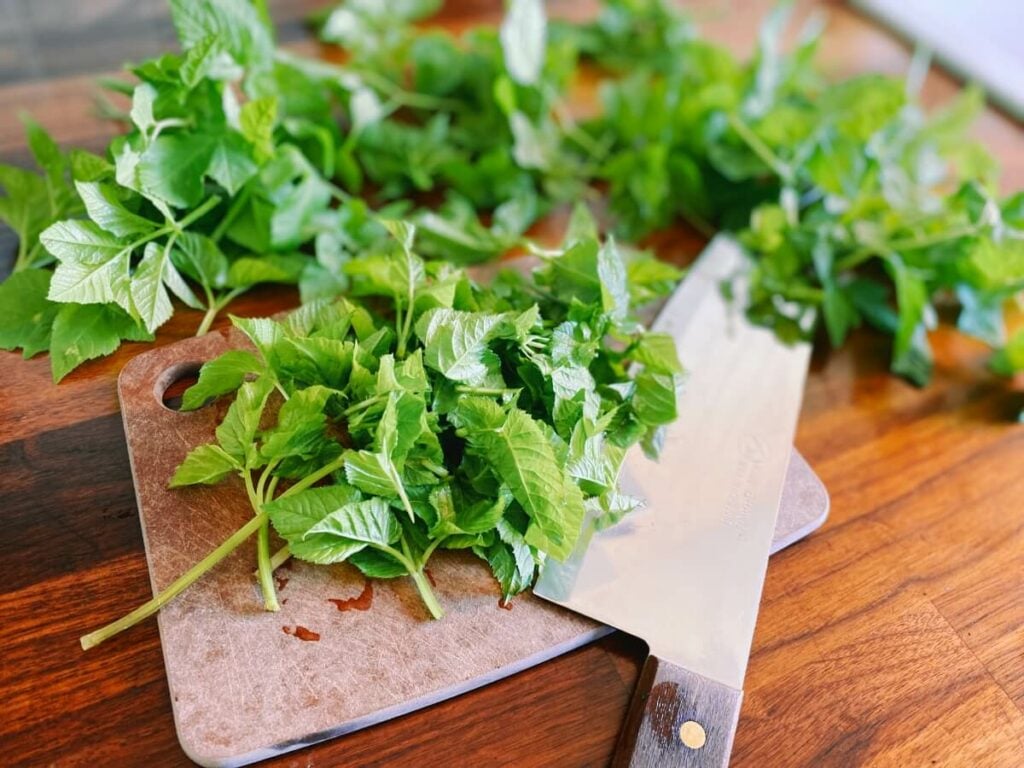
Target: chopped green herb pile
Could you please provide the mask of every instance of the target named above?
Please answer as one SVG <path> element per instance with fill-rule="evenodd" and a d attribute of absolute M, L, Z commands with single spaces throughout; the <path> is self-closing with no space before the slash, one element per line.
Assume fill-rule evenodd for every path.
<path fill-rule="evenodd" d="M 627 449 L 638 442 L 655 457 L 664 427 L 675 418 L 679 364 L 671 336 L 645 331 L 634 316 L 634 306 L 664 292 L 678 276 L 658 266 L 659 282 L 649 281 L 651 257 L 631 252 L 628 262 L 610 239 L 600 244 L 588 214 L 580 208 L 562 248 L 541 254 L 542 265 L 528 276 L 507 270 L 489 287 L 476 286 L 463 271 L 440 261 L 424 262 L 414 251 L 415 228 L 403 222 L 385 222 L 394 239 L 348 265 L 352 294 L 365 299 L 312 302 L 282 320 L 233 318 L 255 349 L 229 351 L 202 366 L 197 383 L 184 393 L 183 408 L 192 410 L 220 397 L 233 397 L 211 443 L 194 448 L 176 470 L 171 487 L 241 481 L 251 503 L 254 519 L 168 591 L 125 619 L 82 639 L 88 648 L 150 614 L 256 532 L 259 574 L 267 610 L 278 609 L 271 571 L 289 556 L 320 564 L 348 561 L 373 579 L 411 576 L 435 619 L 444 613 L 422 570 L 436 549 L 468 549 L 489 564 L 505 600 L 529 587 L 544 557 L 566 558 L 585 525 L 610 526 L 640 502 L 619 492 L 616 480 Z M 272 557 L 269 525 L 288 545 Z"/>

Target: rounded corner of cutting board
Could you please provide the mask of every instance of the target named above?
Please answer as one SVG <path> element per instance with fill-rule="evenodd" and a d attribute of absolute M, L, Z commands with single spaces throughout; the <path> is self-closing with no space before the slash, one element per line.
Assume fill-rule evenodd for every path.
<path fill-rule="evenodd" d="M 205 768 L 233 768 L 253 762 L 256 760 L 248 760 L 226 759 L 205 751 L 207 746 L 200 743 L 191 743 L 189 736 L 190 732 L 183 728 L 179 720 L 177 707 L 172 707 L 175 730 L 179 744 L 186 757 L 194 763 Z"/>

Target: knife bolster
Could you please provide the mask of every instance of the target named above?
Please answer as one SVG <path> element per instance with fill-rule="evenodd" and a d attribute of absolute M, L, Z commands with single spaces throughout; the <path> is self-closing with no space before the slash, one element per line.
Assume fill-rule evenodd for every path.
<path fill-rule="evenodd" d="M 728 764 L 742 699 L 742 692 L 652 656 L 648 657 L 636 688 L 628 715 L 620 735 L 612 765 L 616 768 L 721 768 Z"/>

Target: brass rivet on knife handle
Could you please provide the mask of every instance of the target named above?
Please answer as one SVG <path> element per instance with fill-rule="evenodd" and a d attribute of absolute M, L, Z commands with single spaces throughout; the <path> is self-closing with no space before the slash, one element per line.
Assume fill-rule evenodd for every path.
<path fill-rule="evenodd" d="M 672 664 L 651 655 L 646 662 L 638 682 L 632 705 L 621 733 L 612 765 L 616 768 L 724 768 L 728 763 L 742 698 L 742 692 Z"/>
<path fill-rule="evenodd" d="M 679 737 L 682 743 L 687 747 L 691 749 L 699 749 L 705 745 L 707 737 L 705 729 L 698 723 L 692 720 L 688 720 L 681 725 L 679 731 Z"/>

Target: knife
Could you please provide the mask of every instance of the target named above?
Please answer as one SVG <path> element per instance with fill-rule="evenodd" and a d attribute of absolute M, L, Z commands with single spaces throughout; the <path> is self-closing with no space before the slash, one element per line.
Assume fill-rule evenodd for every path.
<path fill-rule="evenodd" d="M 678 420 L 668 428 L 660 460 L 654 463 L 635 450 L 625 458 L 620 481 L 624 492 L 645 500 L 647 505 L 619 525 L 596 534 L 590 526 L 565 562 L 547 561 L 534 590 L 535 594 L 646 640 L 650 650 L 612 764 L 636 768 L 681 766 L 705 768 L 727 766 L 740 710 L 743 681 L 810 355 L 809 343 L 783 344 L 772 331 L 752 325 L 743 314 L 747 260 L 734 241 L 719 236 L 708 246 L 652 327 L 674 335 L 687 375 L 679 401 Z M 723 280 L 733 279 L 736 301 L 727 301 L 720 288 Z"/>

